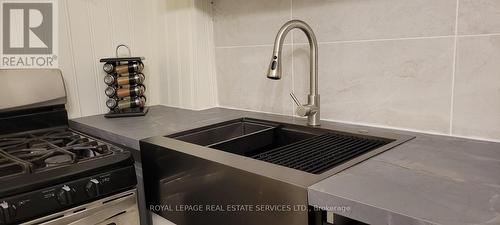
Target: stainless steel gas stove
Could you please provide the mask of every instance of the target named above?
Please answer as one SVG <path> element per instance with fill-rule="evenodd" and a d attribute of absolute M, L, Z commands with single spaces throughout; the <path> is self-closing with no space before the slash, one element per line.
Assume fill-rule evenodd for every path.
<path fill-rule="evenodd" d="M 0 89 L 0 130 L 0 225 L 22 224 L 67 225 L 92 225 L 96 224 L 137 225 L 139 221 L 134 161 L 130 153 L 103 141 L 69 129 L 67 125 L 68 120 L 65 108 L 66 98 L 61 72 L 57 70 L 0 70 L 0 79 L 7 84 L 7 88 Z"/>

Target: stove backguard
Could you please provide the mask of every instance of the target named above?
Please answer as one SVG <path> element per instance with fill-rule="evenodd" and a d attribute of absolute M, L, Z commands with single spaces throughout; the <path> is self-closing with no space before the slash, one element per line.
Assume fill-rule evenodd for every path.
<path fill-rule="evenodd" d="M 63 105 L 57 105 L 53 106 L 44 107 L 33 109 L 27 109 L 0 113 L 0 137 L 9 134 L 19 133 L 36 130 L 45 129 L 53 127 L 68 127 L 68 119 L 67 112 Z"/>

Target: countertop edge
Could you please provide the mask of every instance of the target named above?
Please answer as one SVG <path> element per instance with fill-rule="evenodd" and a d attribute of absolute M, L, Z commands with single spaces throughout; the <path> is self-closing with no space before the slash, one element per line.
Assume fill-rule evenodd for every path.
<path fill-rule="evenodd" d="M 121 135 L 91 126 L 72 120 L 69 120 L 69 126 L 70 128 L 89 135 L 93 136 L 98 137 L 101 139 L 133 149 L 139 151 L 140 149 L 139 140 L 136 140 L 132 138 Z"/>

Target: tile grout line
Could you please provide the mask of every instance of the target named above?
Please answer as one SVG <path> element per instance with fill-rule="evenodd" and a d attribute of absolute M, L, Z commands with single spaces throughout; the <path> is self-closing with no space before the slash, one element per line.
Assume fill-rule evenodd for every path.
<path fill-rule="evenodd" d="M 320 44 L 330 44 L 349 43 L 357 43 L 376 42 L 393 41 L 412 40 L 418 40 L 433 39 L 448 38 L 456 36 L 454 35 L 439 35 L 437 36 L 433 36 L 413 37 L 408 37 L 394 38 L 390 38 L 370 39 L 350 40 L 335 41 L 321 42 L 317 42 Z M 309 44 L 307 43 L 298 43 L 301 44 Z"/>
<path fill-rule="evenodd" d="M 225 49 L 240 48 L 244 48 L 261 47 L 273 47 L 273 44 L 262 44 L 258 45 L 242 45 L 226 46 L 217 46 L 214 48 L 219 49 Z M 287 43 L 283 45 L 286 45 L 284 46 L 290 45 L 292 44 Z"/>
<path fill-rule="evenodd" d="M 460 35 L 456 34 L 448 35 L 435 36 L 417 37 L 396 38 L 378 39 L 355 40 L 343 41 L 318 42 L 318 44 L 332 44 L 353 43 L 357 43 L 378 42 L 391 41 L 414 40 L 436 39 L 443 38 L 468 37 L 481 37 L 496 36 L 500 36 L 500 33 L 491 33 L 487 34 L 468 34 Z M 249 44 L 251 45 L 241 45 L 221 46 L 217 46 L 214 48 L 219 49 L 243 48 L 258 47 L 272 47 L 274 44 L 253 44 L 255 45 Z M 299 42 L 301 43 L 285 43 L 284 46 L 297 45 L 305 45 L 309 44 L 304 42 L 305 43 Z"/>
<path fill-rule="evenodd" d="M 460 35 L 458 34 L 455 36 L 460 37 L 483 37 L 496 36 L 500 36 L 500 33 L 489 33 L 485 34 L 464 34 Z"/>
<path fill-rule="evenodd" d="M 390 41 L 411 40 L 432 39 L 447 38 L 454 37 L 454 35 L 442 35 L 444 36 L 439 36 L 419 37 L 397 38 L 378 39 L 356 40 L 333 41 L 327 42 L 318 42 L 318 44 L 329 44 L 350 43 L 355 43 L 376 42 Z M 257 44 L 253 45 L 249 44 L 251 45 L 243 45 L 221 46 L 217 46 L 215 47 L 219 49 L 230 48 L 238 48 L 259 47 L 271 47 L 274 45 L 272 44 Z M 304 42 L 295 43 L 291 42 L 293 43 L 285 43 L 284 46 L 288 46 L 293 44 L 300 45 L 308 45 L 308 43 Z"/>
<path fill-rule="evenodd" d="M 449 131 L 450 136 L 451 135 L 453 134 L 453 130 L 454 108 L 454 98 L 455 90 L 454 92 L 455 85 L 455 81 L 457 66 L 457 59 L 458 45 L 457 47 L 458 41 L 458 32 L 459 6 L 459 0 L 457 0 L 456 3 L 455 27 L 454 43 L 453 52 L 452 72 L 451 89 L 450 112 Z"/>

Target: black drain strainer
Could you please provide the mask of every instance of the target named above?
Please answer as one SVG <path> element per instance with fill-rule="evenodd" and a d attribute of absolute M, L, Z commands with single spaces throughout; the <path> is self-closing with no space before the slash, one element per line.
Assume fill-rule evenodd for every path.
<path fill-rule="evenodd" d="M 383 146 L 393 141 L 388 139 L 381 139 L 369 138 L 339 133 L 327 133 L 322 135 L 304 140 L 252 156 L 252 158 L 295 169 L 314 174 L 319 174 L 343 163 L 349 160 Z"/>

